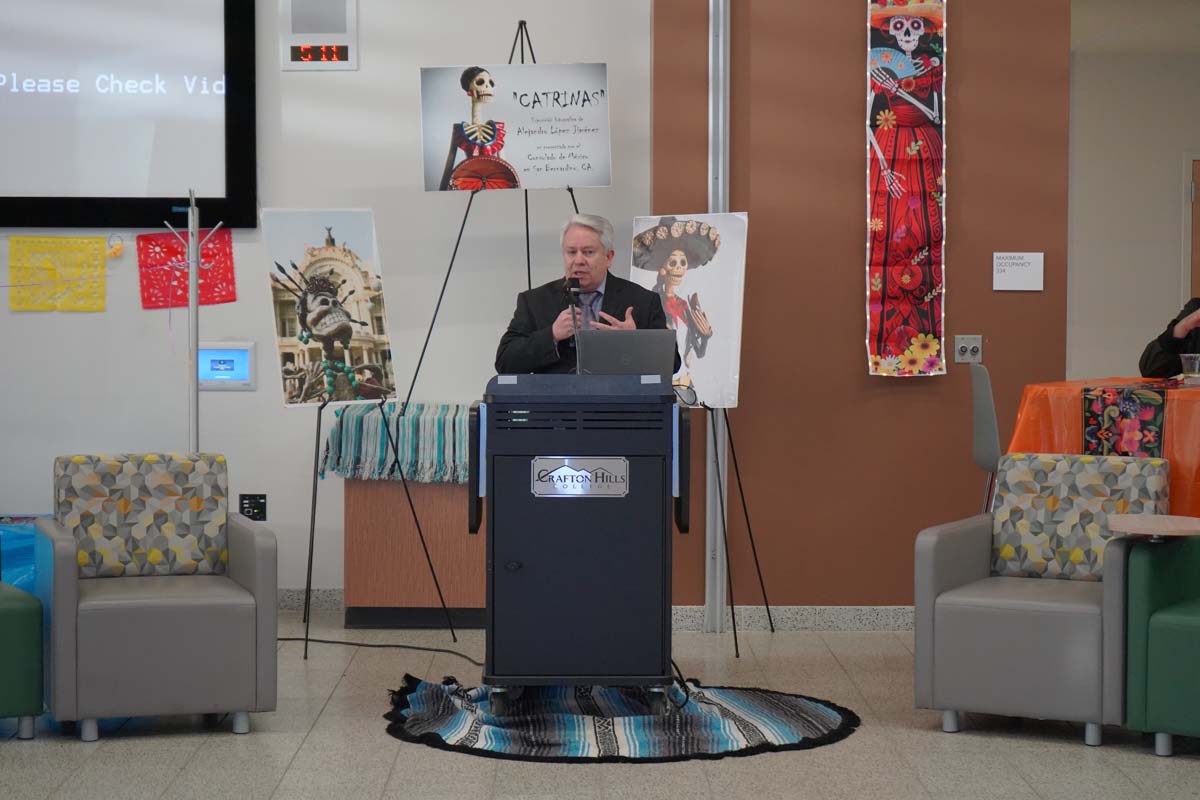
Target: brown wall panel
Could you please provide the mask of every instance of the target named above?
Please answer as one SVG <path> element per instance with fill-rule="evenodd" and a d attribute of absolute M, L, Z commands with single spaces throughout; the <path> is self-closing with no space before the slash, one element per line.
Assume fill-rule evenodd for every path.
<path fill-rule="evenodd" d="M 395 481 L 345 480 L 345 558 L 344 567 L 345 605 L 351 607 L 439 607 L 438 598 L 401 484 Z M 481 608 L 485 605 L 486 525 L 475 536 L 467 533 L 467 489 L 461 485 L 409 483 L 410 489 L 448 607 Z"/>
<path fill-rule="evenodd" d="M 731 417 L 760 557 L 772 602 L 779 604 L 907 604 L 912 602 L 912 545 L 918 529 L 974 513 L 982 496 L 983 476 L 971 463 L 969 371 L 952 363 L 946 377 L 915 379 L 869 378 L 865 353 L 865 3 L 830 3 L 808 0 L 737 0 L 733 3 L 731 208 L 750 212 L 740 404 Z M 1069 53 L 1069 0 L 1019 0 L 1001 5 L 950 0 L 948 31 L 946 333 L 982 333 L 994 385 L 1002 438 L 1009 436 L 1022 385 L 1065 376 Z M 656 214 L 706 211 L 707 20 L 700 2 L 655 0 L 653 206 Z M 993 293 L 990 256 L 994 250 L 1046 252 L 1045 290 L 1040 293 Z M 728 511 L 737 602 L 761 603 L 735 485 Z M 676 539 L 675 603 L 703 601 L 703 524 L 690 540 Z M 703 486 L 703 431 L 694 438 L 694 485 Z M 703 496 L 693 504 L 693 518 L 703 523 Z"/>

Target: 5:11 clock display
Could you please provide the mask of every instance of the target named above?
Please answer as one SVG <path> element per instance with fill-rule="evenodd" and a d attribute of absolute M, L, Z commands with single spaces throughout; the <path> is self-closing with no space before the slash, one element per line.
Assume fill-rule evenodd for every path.
<path fill-rule="evenodd" d="M 345 45 L 291 45 L 290 50 L 290 61 L 299 63 L 308 62 L 344 62 L 349 60 L 349 47 Z"/>

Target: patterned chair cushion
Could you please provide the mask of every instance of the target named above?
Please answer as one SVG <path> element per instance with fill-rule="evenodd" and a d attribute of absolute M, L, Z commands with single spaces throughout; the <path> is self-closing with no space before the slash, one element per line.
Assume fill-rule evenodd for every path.
<path fill-rule="evenodd" d="M 1106 522 L 1108 513 L 1169 514 L 1169 463 L 1161 459 L 1103 456 L 1007 454 L 999 462 L 996 492 L 992 507 L 993 521 L 992 573 L 999 576 L 1055 578 L 1102 581 L 1104 548 L 1111 535 Z"/>
<path fill-rule="evenodd" d="M 55 461 L 55 517 L 75 535 L 80 578 L 188 574 L 224 574 L 226 567 L 227 472 L 225 458 L 219 454 L 164 454 L 80 455 L 58 457 Z"/>

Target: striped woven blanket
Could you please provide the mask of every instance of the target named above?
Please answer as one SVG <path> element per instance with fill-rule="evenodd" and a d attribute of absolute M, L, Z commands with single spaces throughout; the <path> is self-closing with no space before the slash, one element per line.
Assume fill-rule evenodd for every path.
<path fill-rule="evenodd" d="M 699 758 L 709 759 L 784 750 L 808 749 L 845 739 L 860 724 L 856 713 L 826 701 L 756 688 L 706 687 L 689 680 L 687 696 L 677 687 L 670 687 L 668 714 L 653 714 L 645 689 L 616 687 L 527 687 L 503 717 L 492 714 L 487 687 L 466 689 L 451 677 L 436 685 L 406 674 L 402 687 L 392 693 L 393 710 L 384 717 L 392 721 L 387 731 L 397 738 L 438 748 L 496 758 L 559 762 L 600 761 L 672 761 Z"/>
<path fill-rule="evenodd" d="M 407 480 L 426 483 L 466 483 L 468 475 L 468 448 L 469 404 L 415 404 L 401 417 L 394 402 L 386 405 L 388 424 L 400 455 L 400 465 Z M 334 423 L 327 437 L 320 473 L 323 479 L 327 470 L 348 479 L 400 479 L 399 471 L 390 472 L 394 460 L 378 405 L 358 404 L 337 409 Z"/>

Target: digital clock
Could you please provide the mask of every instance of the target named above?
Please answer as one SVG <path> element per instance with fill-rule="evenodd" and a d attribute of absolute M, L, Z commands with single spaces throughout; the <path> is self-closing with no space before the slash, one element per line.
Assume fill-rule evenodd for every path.
<path fill-rule="evenodd" d="M 290 61 L 294 63 L 321 62 L 349 62 L 350 50 L 349 45 L 339 44 L 314 44 L 312 45 L 293 45 L 289 47 Z"/>
<path fill-rule="evenodd" d="M 280 67 L 283 71 L 357 71 L 360 54 L 357 45 L 357 0 L 277 0 L 280 7 L 279 27 Z"/>

